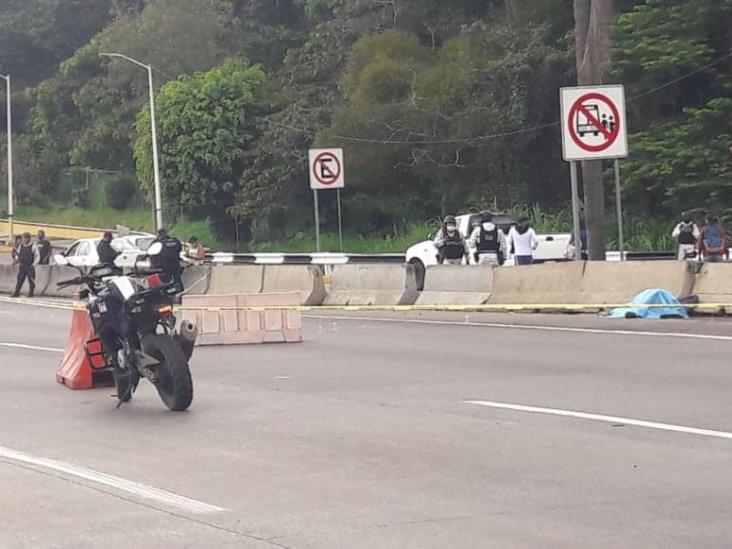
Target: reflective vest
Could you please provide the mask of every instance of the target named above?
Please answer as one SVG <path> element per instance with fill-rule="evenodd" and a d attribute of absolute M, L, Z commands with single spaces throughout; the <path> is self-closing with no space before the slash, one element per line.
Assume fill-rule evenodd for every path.
<path fill-rule="evenodd" d="M 500 241 L 498 233 L 499 229 L 497 228 L 490 232 L 486 231 L 481 227 L 480 230 L 480 236 L 477 243 L 477 249 L 478 253 L 486 253 L 484 252 L 496 253 L 500 252 Z"/>
<path fill-rule="evenodd" d="M 456 229 L 451 236 L 446 230 L 445 233 L 445 242 L 443 250 L 444 258 L 451 260 L 461 259 L 465 254 L 465 249 L 463 237 Z"/>

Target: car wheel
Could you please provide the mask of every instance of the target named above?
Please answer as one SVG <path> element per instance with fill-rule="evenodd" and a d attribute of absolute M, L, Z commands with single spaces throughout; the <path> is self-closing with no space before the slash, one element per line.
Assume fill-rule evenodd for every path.
<path fill-rule="evenodd" d="M 426 269 L 422 261 L 418 259 L 413 259 L 408 263 L 413 266 L 415 270 L 416 279 L 417 283 L 417 289 L 420 291 L 424 290 L 425 274 Z"/>

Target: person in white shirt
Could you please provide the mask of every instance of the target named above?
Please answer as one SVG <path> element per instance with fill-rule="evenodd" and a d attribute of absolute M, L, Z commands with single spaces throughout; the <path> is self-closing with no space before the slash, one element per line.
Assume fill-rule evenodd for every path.
<path fill-rule="evenodd" d="M 508 246 L 510 250 L 513 245 L 514 252 L 515 264 L 519 266 L 533 264 L 533 253 L 538 246 L 539 241 L 533 228 L 530 227 L 530 223 L 528 218 L 521 218 L 516 226 L 511 228 L 508 237 Z"/>

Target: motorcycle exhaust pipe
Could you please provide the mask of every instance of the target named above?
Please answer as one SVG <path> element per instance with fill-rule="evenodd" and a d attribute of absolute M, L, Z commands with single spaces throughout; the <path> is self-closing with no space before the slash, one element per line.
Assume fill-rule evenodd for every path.
<path fill-rule="evenodd" d="M 187 359 L 188 361 L 192 356 L 195 344 L 198 334 L 198 328 L 192 321 L 182 321 L 179 327 L 178 334 L 176 334 L 176 338 L 181 346 Z"/>

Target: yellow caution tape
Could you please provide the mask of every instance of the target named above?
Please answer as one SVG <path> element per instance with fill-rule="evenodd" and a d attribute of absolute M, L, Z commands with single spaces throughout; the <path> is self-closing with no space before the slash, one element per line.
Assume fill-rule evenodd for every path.
<path fill-rule="evenodd" d="M 600 304 L 489 304 L 477 305 L 473 304 L 459 305 L 327 305 L 243 306 L 175 306 L 176 311 L 189 312 L 266 312 L 270 311 L 321 312 L 507 312 L 519 312 L 523 311 L 540 312 L 575 312 L 604 310 L 618 308 L 648 309 L 663 308 L 681 308 L 705 311 L 719 311 L 726 308 L 732 311 L 732 303 L 676 304 L 611 304 L 604 303 Z M 18 304 L 43 308 L 63 310 L 85 310 L 85 302 L 54 300 L 38 298 L 13 298 L 0 296 L 0 303 Z"/>

